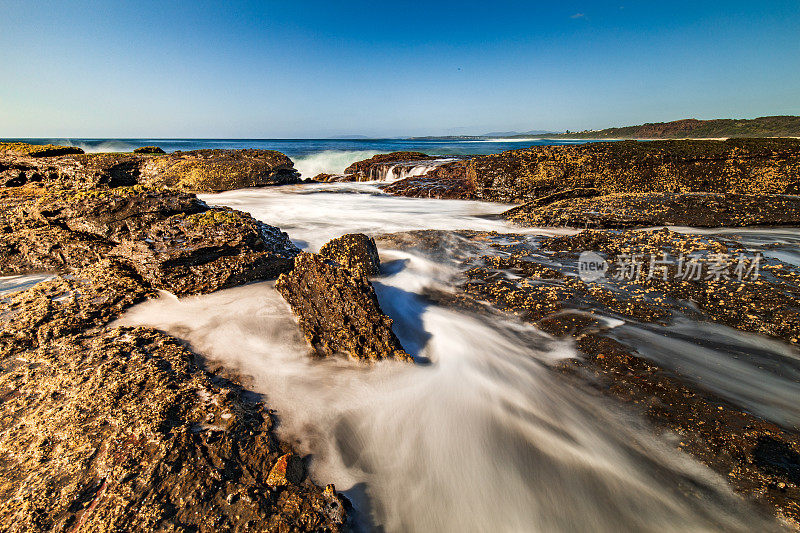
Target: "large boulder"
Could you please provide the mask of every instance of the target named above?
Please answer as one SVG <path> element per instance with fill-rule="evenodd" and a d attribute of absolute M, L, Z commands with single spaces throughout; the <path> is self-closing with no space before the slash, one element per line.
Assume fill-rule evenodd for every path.
<path fill-rule="evenodd" d="M 272 279 L 291 268 L 292 260 L 298 251 L 285 234 L 275 227 L 260 223 L 247 214 L 227 209 L 211 209 L 192 194 L 137 186 L 131 187 L 49 191 L 43 194 L 39 188 L 24 186 L 13 195 L 0 196 L 0 272 L 6 274 L 49 271 L 62 272 L 93 264 L 106 257 L 116 257 L 131 264 L 141 276 L 155 287 L 181 294 L 208 292 L 250 281 Z"/>
<path fill-rule="evenodd" d="M 157 222 L 178 214 L 191 214 L 205 211 L 209 208 L 192 194 L 176 192 L 172 193 L 136 185 L 132 187 L 103 188 L 82 190 L 66 190 L 49 192 L 36 203 L 36 213 L 49 223 L 67 228 L 72 231 L 91 234 L 118 243 L 127 238 L 138 238 L 142 231 Z"/>
<path fill-rule="evenodd" d="M 240 188 L 299 183 L 299 174 L 294 168 L 292 160 L 287 156 L 277 151 L 248 149 L 244 150 L 215 150 L 207 149 L 185 152 L 178 152 L 148 159 L 142 166 L 142 184 L 162 186 L 197 192 L 217 192 Z"/>
<path fill-rule="evenodd" d="M 279 276 L 275 287 L 292 308 L 309 343 L 320 357 L 328 357 L 342 352 L 357 361 L 378 361 L 386 359 L 396 359 L 409 362 L 413 359 L 403 349 L 392 330 L 392 320 L 382 312 L 373 287 L 361 271 L 352 271 L 320 255 L 303 252 L 295 258 L 293 271 Z"/>

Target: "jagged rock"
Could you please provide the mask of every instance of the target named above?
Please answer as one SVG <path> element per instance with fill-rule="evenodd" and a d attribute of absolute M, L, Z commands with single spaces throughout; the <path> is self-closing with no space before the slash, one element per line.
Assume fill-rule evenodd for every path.
<path fill-rule="evenodd" d="M 359 233 L 360 234 L 348 234 L 330 241 L 321 247 L 319 253 L 345 267 L 354 271 L 358 270 L 366 275 L 379 275 L 380 261 L 377 248 L 373 239 L 367 235 Z"/>
<path fill-rule="evenodd" d="M 277 228 L 257 221 L 247 214 L 229 209 L 212 209 L 194 214 L 181 213 L 174 215 L 150 226 L 139 239 L 124 241 L 109 253 L 127 259 L 141 275 L 155 286 L 177 294 L 206 293 L 256 280 L 273 279 L 292 268 L 292 260 L 299 252 L 286 235 Z"/>
<path fill-rule="evenodd" d="M 344 174 L 348 177 L 335 180 L 337 181 L 367 181 L 380 179 L 380 170 L 396 163 L 408 161 L 419 161 L 435 159 L 435 157 L 419 152 L 400 151 L 402 152 L 393 152 L 386 154 L 379 154 L 372 157 L 352 164 L 345 169 Z"/>
<path fill-rule="evenodd" d="M 243 150 L 205 150 L 178 152 L 148 159 L 142 166 L 142 178 L 141 183 L 153 186 L 166 186 L 188 191 L 203 192 L 217 192 L 240 188 L 296 183 L 300 181 L 299 174 L 294 168 L 292 159 L 277 151 L 249 149 Z"/>
<path fill-rule="evenodd" d="M 356 360 L 375 361 L 391 358 L 411 362 L 412 358 L 402 348 L 391 328 L 392 320 L 383 313 L 372 286 L 365 276 L 342 267 L 319 255 L 302 252 L 295 258 L 293 271 L 281 275 L 276 282 L 276 288 L 291 306 L 308 341 L 319 356 L 326 357 L 341 352 Z"/>
<path fill-rule="evenodd" d="M 287 453 L 279 458 L 270 471 L 267 480 L 267 484 L 273 487 L 283 486 L 289 484 L 296 484 L 301 482 L 303 477 L 303 467 L 302 460 L 292 453 Z"/>
<path fill-rule="evenodd" d="M 63 276 L 37 284 L 31 289 L 6 296 L 0 304 L 0 353 L 9 355 L 37 347 L 57 338 L 108 322 L 126 308 L 155 293 L 149 285 L 140 278 L 132 268 L 122 262 L 110 259 L 104 259 L 89 267 L 77 270 L 68 276 Z"/>
<path fill-rule="evenodd" d="M 177 340 L 150 328 L 113 328 L 106 325 L 125 308 L 153 292 L 150 287 L 122 264 L 110 262 L 41 284 L 0 301 L 0 460 L 0 530 L 12 532 L 140 530 L 144 531 L 189 530 L 208 533 L 224 530 L 307 531 L 340 531 L 346 528 L 346 501 L 330 487 L 325 490 L 299 478 L 291 460 L 284 469 L 288 484 L 268 484 L 269 471 L 281 471 L 279 461 L 293 451 L 272 434 L 273 422 L 263 404 L 247 400 L 238 385 L 210 374 L 197 364 L 197 356 Z"/>
<path fill-rule="evenodd" d="M 143 146 L 145 147 L 140 147 L 133 150 L 133 153 L 152 154 L 165 154 L 166 152 L 161 148 L 157 146 Z"/>
<path fill-rule="evenodd" d="M 108 189 L 45 191 L 27 186 L 14 195 L 0 195 L 0 252 L 0 274 L 52 271 L 59 272 L 92 264 L 106 257 L 115 257 L 128 262 L 146 279 L 157 287 L 179 294 L 207 292 L 254 280 L 272 279 L 291 268 L 292 260 L 298 251 L 285 234 L 277 228 L 260 223 L 247 214 L 225 209 L 212 209 L 189 194 L 138 186 Z"/>
<path fill-rule="evenodd" d="M 528 226 L 572 226 L 586 228 L 614 228 L 643 227 L 659 225 L 676 225 L 700 227 L 727 227 L 769 225 L 800 225 L 800 196 L 777 195 L 693 193 L 628 193 L 581 198 L 559 199 L 557 195 L 534 201 L 506 212 L 503 216 L 517 223 Z"/>

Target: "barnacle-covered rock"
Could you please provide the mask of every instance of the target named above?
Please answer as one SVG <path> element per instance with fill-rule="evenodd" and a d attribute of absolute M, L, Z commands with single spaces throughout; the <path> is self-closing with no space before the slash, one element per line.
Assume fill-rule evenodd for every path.
<path fill-rule="evenodd" d="M 361 271 L 351 271 L 320 255 L 303 252 L 295 258 L 293 271 L 279 276 L 275 287 L 289 304 L 297 317 L 301 328 L 306 338 L 318 355 L 325 357 L 343 353 L 356 360 L 375 361 L 392 358 L 411 362 L 412 358 L 403 349 L 392 330 L 392 320 L 382 312 L 372 285 Z"/>
<path fill-rule="evenodd" d="M 367 275 L 379 275 L 380 260 L 376 244 L 372 238 L 364 234 L 358 234 L 349 234 L 333 239 L 321 247 L 319 253 L 343 266 L 355 271 L 358 270 Z"/>
<path fill-rule="evenodd" d="M 165 186 L 193 192 L 217 192 L 240 188 L 299 183 L 299 174 L 294 168 L 292 160 L 278 151 L 253 149 L 237 150 L 219 150 L 206 149 L 194 151 L 180 152 L 151 158 L 143 163 L 141 183 L 150 185 Z"/>

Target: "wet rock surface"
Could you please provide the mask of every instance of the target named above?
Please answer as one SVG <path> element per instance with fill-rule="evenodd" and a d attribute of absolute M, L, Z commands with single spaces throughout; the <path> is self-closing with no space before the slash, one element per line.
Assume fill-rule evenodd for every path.
<path fill-rule="evenodd" d="M 0 305 L 0 479 L 0 526 L 5 531 L 98 531 L 121 530 L 173 531 L 262 530 L 274 531 L 343 531 L 347 504 L 330 486 L 324 490 L 310 483 L 294 465 L 278 484 L 269 482 L 270 473 L 292 449 L 276 440 L 270 413 L 236 383 L 207 373 L 198 357 L 171 336 L 149 328 L 115 328 L 108 323 L 126 307 L 152 294 L 154 290 L 126 266 L 112 262 L 81 270 L 9 296 Z"/>
<path fill-rule="evenodd" d="M 643 203 L 651 202 L 676 224 L 691 225 L 694 219 L 709 225 L 740 225 L 754 218 L 749 211 L 736 218 L 737 209 L 746 209 L 749 204 L 741 195 L 797 195 L 800 191 L 800 139 L 732 139 L 725 141 L 647 141 L 601 142 L 567 146 L 538 146 L 447 163 L 423 176 L 400 180 L 385 187 L 385 191 L 393 194 L 418 197 L 455 198 L 529 204 L 530 218 L 538 225 L 564 225 L 564 219 L 582 227 L 587 217 L 578 210 L 606 212 L 601 224 L 608 227 L 630 227 L 630 213 L 639 207 L 639 202 L 630 193 L 653 194 L 651 198 L 641 198 Z M 716 218 L 703 219 L 699 212 L 704 202 L 708 204 L 716 203 L 732 211 L 721 211 Z M 595 198 L 569 203 L 570 192 L 596 190 Z M 678 193 L 712 193 L 728 196 L 693 201 L 697 197 L 674 196 Z M 774 213 L 778 220 L 792 218 L 790 211 Z M 683 216 L 682 206 L 687 202 L 693 211 Z M 517 210 L 517 219 L 526 219 Z"/>
<path fill-rule="evenodd" d="M 291 307 L 308 342 L 320 357 L 329 357 L 341 352 L 355 360 L 372 362 L 387 359 L 395 359 L 412 362 L 411 356 L 404 351 L 392 329 L 392 320 L 383 313 L 373 288 L 362 269 L 351 270 L 321 255 L 303 252 L 295 258 L 293 270 L 289 273 L 281 275 L 276 282 L 276 288 Z"/>
<path fill-rule="evenodd" d="M 428 293 L 432 302 L 482 314 L 500 309 L 557 337 L 571 339 L 582 357 L 553 363 L 551 370 L 616 399 L 644 416 L 666 440 L 721 474 L 737 492 L 770 510 L 793 528 L 800 528 L 800 434 L 797 426 L 776 424 L 721 397 L 707 386 L 673 368 L 667 368 L 616 337 L 608 319 L 667 328 L 678 318 L 721 323 L 744 331 L 755 332 L 797 346 L 800 327 L 800 270 L 772 258 L 764 258 L 758 279 L 741 282 L 730 273 L 731 279 L 675 279 L 673 269 L 665 281 L 661 264 L 657 264 L 651 278 L 649 262 L 644 261 L 638 279 L 616 279 L 611 273 L 601 281 L 584 281 L 576 274 L 580 252 L 593 249 L 609 259 L 624 254 L 648 256 L 666 251 L 676 259 L 680 254 L 731 254 L 732 261 L 742 249 L 738 242 L 707 236 L 685 235 L 664 231 L 585 231 L 575 235 L 549 238 L 497 233 L 421 231 L 378 236 L 379 241 L 395 248 L 422 251 L 436 259 L 440 250 L 462 250 L 456 259 L 464 266 L 461 291 L 455 294 Z"/>
<path fill-rule="evenodd" d="M 157 295 L 159 287 L 180 294 L 208 292 L 249 281 L 273 278 L 290 267 L 298 251 L 278 228 L 262 224 L 246 214 L 227 209 L 211 209 L 191 194 L 139 185 L 110 187 L 115 181 L 100 185 L 96 174 L 65 176 L 53 157 L 44 158 L 54 175 L 0 188 L 0 275 L 50 271 L 62 275 L 0 298 L 0 530 L 14 532 L 45 531 L 338 531 L 347 529 L 348 504 L 332 487 L 320 488 L 305 477 L 301 459 L 274 435 L 271 410 L 234 380 L 209 373 L 202 359 L 173 337 L 149 328 L 113 327 L 111 322 L 130 306 Z M 130 161 L 134 157 L 121 154 L 107 161 Z M 26 173 L 42 170 L 32 162 Z"/>
<path fill-rule="evenodd" d="M 298 251 L 285 234 L 277 228 L 258 222 L 249 215 L 228 209 L 212 209 L 197 213 L 182 213 L 170 216 L 149 227 L 142 238 L 124 241 L 109 253 L 129 260 L 140 274 L 155 286 L 179 295 L 211 292 L 253 281 L 275 278 L 292 267 L 292 261 Z"/>
<path fill-rule="evenodd" d="M 335 181 L 367 181 L 380 179 L 379 170 L 385 166 L 402 162 L 413 161 L 423 161 L 435 159 L 435 157 L 419 152 L 402 151 L 376 155 L 371 158 L 354 163 L 346 168 L 344 171 L 345 178 L 341 178 Z"/>
<path fill-rule="evenodd" d="M 53 271 L 60 272 L 92 264 L 106 257 L 115 257 L 129 264 L 154 286 L 179 294 L 204 293 L 251 281 L 274 278 L 291 268 L 293 257 L 299 252 L 279 228 L 260 223 L 247 214 L 225 209 L 212 209 L 189 194 L 139 186 L 113 188 L 48 190 L 40 187 L 14 188 L 14 194 L 0 195 L 0 200 L 5 208 L 0 218 L 4 224 L 0 234 L 0 248 L 4 252 L 0 265 L 4 274 Z"/>
<path fill-rule="evenodd" d="M 61 187 L 85 188 L 130 186 L 139 185 L 160 188 L 164 187 L 191 192 L 216 192 L 239 188 L 299 183 L 300 179 L 291 159 L 279 152 L 268 150 L 199 150 L 166 154 L 159 147 L 145 147 L 137 149 L 132 153 L 97 153 L 85 154 L 79 148 L 29 145 L 24 143 L 0 144 L 0 182 L 14 187 L 31 182 L 45 182 Z"/>

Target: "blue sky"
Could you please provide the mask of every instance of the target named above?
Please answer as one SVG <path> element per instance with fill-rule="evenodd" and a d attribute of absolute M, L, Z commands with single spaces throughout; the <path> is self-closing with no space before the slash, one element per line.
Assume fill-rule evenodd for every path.
<path fill-rule="evenodd" d="M 0 0 L 0 137 L 310 137 L 355 134 L 378 136 L 478 133 L 509 130 L 574 130 L 686 118 L 750 117 L 800 113 L 800 1 L 654 2 L 510 2 L 499 0 L 491 2 L 236 2 L 48 2 Z"/>

